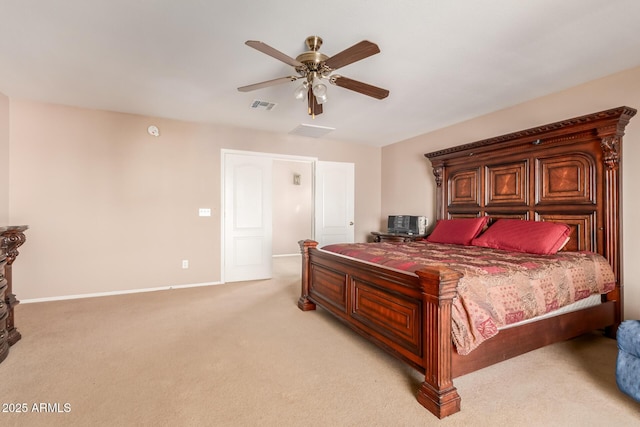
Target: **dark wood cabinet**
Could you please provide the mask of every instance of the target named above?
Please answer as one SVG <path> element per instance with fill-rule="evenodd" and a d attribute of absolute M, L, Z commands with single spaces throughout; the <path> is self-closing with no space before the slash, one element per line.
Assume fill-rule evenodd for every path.
<path fill-rule="evenodd" d="M 7 281 L 4 275 L 4 270 L 6 262 L 6 255 L 2 252 L 0 255 L 0 362 L 6 358 L 9 350 L 8 333 L 6 327 L 6 322 L 9 311 L 5 299 L 7 285 Z"/>
<path fill-rule="evenodd" d="M 425 238 L 428 234 L 413 234 L 399 233 L 377 232 L 370 232 L 374 237 L 374 242 L 408 242 L 417 240 Z"/>
<path fill-rule="evenodd" d="M 0 362 L 4 360 L 7 356 L 9 351 L 9 347 L 17 342 L 22 337 L 14 325 L 14 308 L 19 302 L 13 293 L 12 284 L 12 265 L 19 253 L 17 249 L 25 242 L 25 237 L 24 232 L 29 226 L 10 226 L 8 227 L 0 227 Z"/>

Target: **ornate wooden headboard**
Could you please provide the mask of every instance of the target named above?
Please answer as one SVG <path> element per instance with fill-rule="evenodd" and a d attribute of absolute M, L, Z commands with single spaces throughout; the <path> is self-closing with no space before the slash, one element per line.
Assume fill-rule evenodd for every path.
<path fill-rule="evenodd" d="M 436 181 L 436 214 L 438 219 L 481 216 L 486 215 L 493 219 L 508 218 L 563 222 L 571 227 L 571 239 L 564 250 L 587 250 L 600 253 L 610 262 L 620 283 L 621 246 L 620 241 L 620 159 L 625 126 L 636 113 L 635 109 L 625 106 L 604 111 L 425 154 L 431 161 Z"/>

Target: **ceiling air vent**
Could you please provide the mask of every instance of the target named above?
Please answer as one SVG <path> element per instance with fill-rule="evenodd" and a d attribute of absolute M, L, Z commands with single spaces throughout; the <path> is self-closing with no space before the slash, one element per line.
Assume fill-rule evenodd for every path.
<path fill-rule="evenodd" d="M 256 100 L 254 100 L 251 105 L 251 108 L 260 110 L 271 111 L 277 104 L 266 101 Z"/>
<path fill-rule="evenodd" d="M 288 133 L 291 134 L 315 138 L 319 138 L 327 134 L 336 128 L 320 126 L 304 124 L 301 124 Z"/>

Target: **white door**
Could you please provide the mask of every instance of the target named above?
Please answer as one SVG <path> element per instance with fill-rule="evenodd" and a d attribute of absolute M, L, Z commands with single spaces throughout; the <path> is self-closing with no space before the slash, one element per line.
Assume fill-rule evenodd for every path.
<path fill-rule="evenodd" d="M 355 165 L 351 163 L 331 162 L 320 162 L 316 162 L 315 208 L 315 238 L 320 247 L 333 243 L 354 242 L 354 173 Z"/>
<path fill-rule="evenodd" d="M 228 282 L 263 279 L 272 277 L 272 157 L 224 153 L 224 242 L 224 280 Z"/>

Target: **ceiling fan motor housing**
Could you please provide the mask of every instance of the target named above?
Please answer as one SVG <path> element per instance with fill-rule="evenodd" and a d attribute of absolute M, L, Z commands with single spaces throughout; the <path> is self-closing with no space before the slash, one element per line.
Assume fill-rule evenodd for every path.
<path fill-rule="evenodd" d="M 309 50 L 297 56 L 296 60 L 304 64 L 304 67 L 297 67 L 296 70 L 303 76 L 310 72 L 329 72 L 329 69 L 323 70 L 324 66 L 324 62 L 330 57 L 318 51 L 324 41 L 318 36 L 309 36 L 305 42 Z"/>

